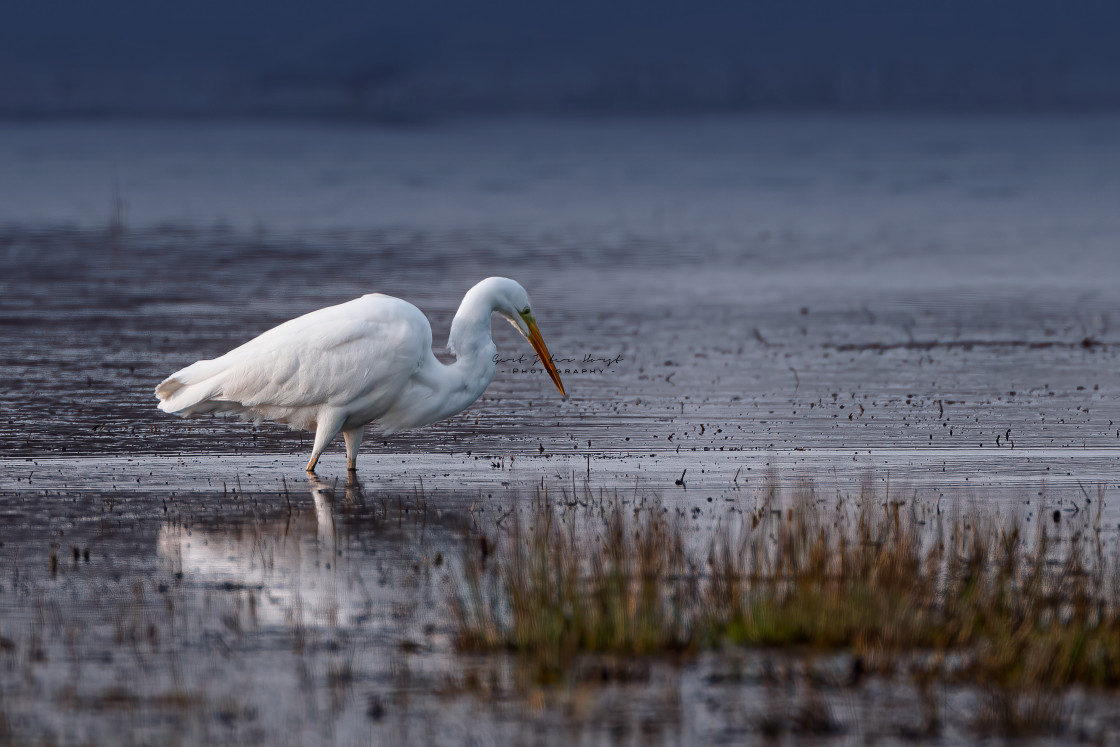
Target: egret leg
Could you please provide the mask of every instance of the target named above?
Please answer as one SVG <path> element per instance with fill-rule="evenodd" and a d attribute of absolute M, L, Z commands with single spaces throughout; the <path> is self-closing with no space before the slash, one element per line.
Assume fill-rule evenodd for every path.
<path fill-rule="evenodd" d="M 348 471 L 356 472 L 356 461 L 358 453 L 364 433 L 364 425 L 353 429 L 343 431 L 343 435 L 346 447 Z"/>
<path fill-rule="evenodd" d="M 319 418 L 316 429 L 316 434 L 312 454 L 306 468 L 306 472 L 313 473 L 321 454 L 338 433 L 344 421 L 344 416 L 340 414 L 328 414 Z"/>

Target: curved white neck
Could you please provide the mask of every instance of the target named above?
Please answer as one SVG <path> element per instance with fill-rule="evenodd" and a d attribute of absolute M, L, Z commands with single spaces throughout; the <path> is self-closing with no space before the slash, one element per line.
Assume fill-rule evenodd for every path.
<path fill-rule="evenodd" d="M 496 349 L 491 336 L 491 317 L 496 307 L 491 294 L 476 286 L 466 294 L 452 322 L 448 343 L 448 347 L 456 358 L 455 362 L 443 368 L 444 379 L 442 388 L 447 396 L 440 413 L 454 414 L 463 410 L 479 398 L 493 379 L 496 366 Z"/>
<path fill-rule="evenodd" d="M 495 309 L 494 297 L 479 284 L 470 289 L 464 297 L 452 322 L 447 348 L 459 359 L 472 357 L 484 348 L 494 349 L 491 333 L 491 317 Z"/>

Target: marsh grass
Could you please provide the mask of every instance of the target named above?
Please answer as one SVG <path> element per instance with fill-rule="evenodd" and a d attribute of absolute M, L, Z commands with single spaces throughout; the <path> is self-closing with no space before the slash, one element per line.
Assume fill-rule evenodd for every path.
<path fill-rule="evenodd" d="M 584 652 L 611 654 L 658 654 L 691 650 L 692 610 L 697 600 L 698 567 L 685 548 L 683 526 L 659 506 L 635 509 L 629 519 L 619 505 L 591 507 L 582 514 L 561 514 L 543 499 L 535 502 L 531 519 L 513 521 L 505 543 L 507 550 L 492 557 L 472 544 L 464 563 L 465 582 L 453 602 L 460 649 L 473 650 L 513 649 L 533 656 L 541 682 L 557 680 L 569 670 L 577 654 Z"/>
<path fill-rule="evenodd" d="M 1073 684 L 1109 687 L 1120 685 L 1120 594 L 1115 556 L 1102 549 L 1099 494 L 1094 513 L 1076 523 L 1039 511 L 1034 521 L 971 509 L 944 510 L 928 503 L 892 501 L 866 486 L 855 500 L 823 496 L 806 484 L 786 501 L 771 487 L 750 508 L 732 509 L 704 539 L 683 514 L 654 501 L 555 501 L 543 495 L 485 544 L 494 546 L 483 554 L 470 543 L 452 600 L 461 650 L 516 650 L 543 684 L 572 678 L 582 655 L 679 655 L 731 646 L 770 647 L 797 652 L 846 651 L 857 664 L 853 671 L 889 675 L 904 671 L 921 683 L 975 683 L 992 695 L 977 719 L 1004 734 L 1054 727 L 1061 719 L 1061 704 L 1044 696 Z"/>

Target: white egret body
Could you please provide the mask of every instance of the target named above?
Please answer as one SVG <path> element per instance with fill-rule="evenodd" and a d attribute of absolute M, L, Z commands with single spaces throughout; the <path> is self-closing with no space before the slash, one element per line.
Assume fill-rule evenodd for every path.
<path fill-rule="evenodd" d="M 516 281 L 494 276 L 480 282 L 467 292 L 452 322 L 448 346 L 457 359 L 447 366 L 433 355 L 431 326 L 421 311 L 406 301 L 380 294 L 370 294 L 348 302 L 314 311 L 279 325 L 216 359 L 196 362 L 165 379 L 155 390 L 161 411 L 186 416 L 214 412 L 235 413 L 250 421 L 270 420 L 315 433 L 314 447 L 306 470 L 313 471 L 322 452 L 340 431 L 345 439 L 349 469 L 356 469 L 356 458 L 366 424 L 376 421 L 385 434 L 430 424 L 465 410 L 482 395 L 494 376 L 496 348 L 491 338 L 490 317 L 496 312 L 511 322 L 532 346 L 563 396 L 564 388 L 531 313 L 527 293 Z"/>

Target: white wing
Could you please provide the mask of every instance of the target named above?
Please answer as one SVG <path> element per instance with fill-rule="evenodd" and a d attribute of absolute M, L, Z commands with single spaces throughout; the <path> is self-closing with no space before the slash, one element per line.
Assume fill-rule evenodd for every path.
<path fill-rule="evenodd" d="M 255 418 L 268 418 L 303 428 L 311 427 L 319 410 L 325 406 L 343 409 L 359 407 L 377 417 L 374 411 L 392 401 L 431 353 L 432 331 L 424 315 L 411 304 L 389 296 L 371 294 L 346 303 L 318 310 L 281 324 L 217 359 L 200 361 L 172 375 L 155 389 L 162 410 L 185 415 L 217 411 L 237 412 Z"/>

